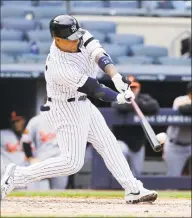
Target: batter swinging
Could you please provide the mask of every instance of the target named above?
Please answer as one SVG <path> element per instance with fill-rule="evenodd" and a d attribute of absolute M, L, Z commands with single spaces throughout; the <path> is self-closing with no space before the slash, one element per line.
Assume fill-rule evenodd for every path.
<path fill-rule="evenodd" d="M 116 139 L 107 126 L 106 122 L 97 108 L 87 99 L 87 95 L 109 102 L 116 101 L 120 104 L 129 102 L 129 98 L 134 98 L 134 95 L 128 87 L 130 83 L 124 80 L 122 76 L 118 73 L 110 57 L 102 47 L 99 42 L 87 31 L 81 28 L 78 22 L 74 17 L 67 15 L 59 15 L 52 19 L 50 23 L 50 29 L 53 40 L 46 62 L 45 76 L 48 99 L 46 104 L 41 107 L 41 113 L 48 121 L 50 126 L 55 129 L 57 139 L 61 152 L 60 157 L 51 158 L 27 167 L 20 167 L 13 164 L 8 165 L 1 182 L 1 197 L 2 199 L 15 188 L 23 187 L 32 182 L 54 177 L 74 174 L 82 168 L 84 161 L 85 150 L 87 141 L 90 142 L 103 158 L 106 165 L 113 175 L 125 190 L 125 199 L 127 203 L 152 202 L 156 200 L 157 196 L 156 192 L 145 189 L 140 181 L 136 180 L 132 174 L 128 164 L 121 151 Z M 121 93 L 118 93 L 98 83 L 96 79 L 97 70 L 98 66 L 111 77 L 116 89 Z"/>

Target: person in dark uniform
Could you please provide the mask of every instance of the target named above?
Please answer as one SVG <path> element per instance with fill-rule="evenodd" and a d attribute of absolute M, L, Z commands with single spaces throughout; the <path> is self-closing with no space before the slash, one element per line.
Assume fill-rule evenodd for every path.
<path fill-rule="evenodd" d="M 113 131 L 118 140 L 124 154 L 127 158 L 129 162 L 132 171 L 135 176 L 139 176 L 142 173 L 144 160 L 145 156 L 145 149 L 144 145 L 146 140 L 143 130 L 141 126 L 135 126 L 123 125 L 121 126 L 114 126 Z M 142 111 L 145 115 L 151 115 L 155 114 L 159 112 L 159 103 L 148 94 L 141 93 L 141 84 L 133 77 L 129 77 L 129 78 L 132 82 L 130 86 L 131 89 L 135 95 L 135 100 L 138 105 Z M 116 109 L 120 117 L 128 113 L 134 112 L 134 111 L 131 104 L 125 104 L 121 105 L 114 102 L 111 106 Z"/>

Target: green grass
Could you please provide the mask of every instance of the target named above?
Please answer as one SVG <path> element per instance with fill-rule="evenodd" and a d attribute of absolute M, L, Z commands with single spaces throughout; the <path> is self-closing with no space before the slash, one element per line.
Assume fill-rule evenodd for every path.
<path fill-rule="evenodd" d="M 10 196 L 15 197 L 60 197 L 82 197 L 86 198 L 89 197 L 95 197 L 114 198 L 119 198 L 124 196 L 124 191 L 111 191 L 91 190 L 66 190 L 64 191 L 34 191 L 36 192 L 28 191 L 15 191 L 10 194 Z M 180 198 L 191 199 L 191 191 L 158 191 L 159 197 L 160 198 Z"/>

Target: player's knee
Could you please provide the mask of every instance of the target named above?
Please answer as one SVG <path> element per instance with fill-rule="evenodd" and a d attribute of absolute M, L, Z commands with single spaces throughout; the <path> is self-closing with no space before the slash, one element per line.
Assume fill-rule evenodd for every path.
<path fill-rule="evenodd" d="M 73 172 L 73 174 L 79 172 L 83 166 L 84 162 L 85 161 L 77 161 L 77 162 L 71 165 L 71 169 Z"/>
<path fill-rule="evenodd" d="M 74 174 L 80 171 L 80 170 L 83 166 L 84 162 L 84 159 L 80 160 L 80 158 L 79 158 L 75 160 L 71 159 L 71 160 L 69 164 L 69 168 L 72 174 Z"/>
<path fill-rule="evenodd" d="M 84 158 L 76 157 L 67 157 L 61 156 L 60 159 L 60 164 L 62 168 L 63 166 L 63 171 L 62 175 L 66 175 L 66 174 L 68 170 L 68 175 L 74 174 L 78 172 L 82 167 L 84 163 Z"/>

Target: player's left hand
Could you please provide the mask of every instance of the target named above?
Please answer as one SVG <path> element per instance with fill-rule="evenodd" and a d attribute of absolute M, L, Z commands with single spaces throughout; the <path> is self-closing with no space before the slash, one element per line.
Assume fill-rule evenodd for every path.
<path fill-rule="evenodd" d="M 113 84 L 114 82 L 115 87 L 117 90 L 118 91 L 121 93 L 123 93 L 128 89 L 130 84 L 131 84 L 130 80 L 126 77 L 121 75 L 121 74 L 118 73 L 116 74 L 112 77 Z"/>

